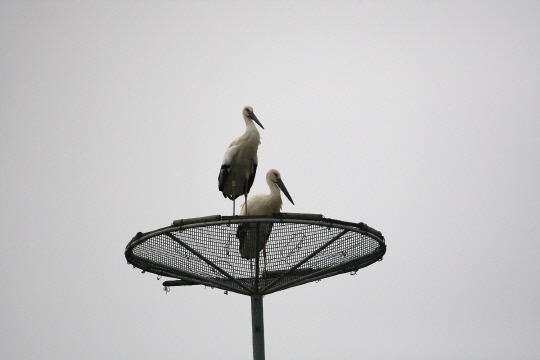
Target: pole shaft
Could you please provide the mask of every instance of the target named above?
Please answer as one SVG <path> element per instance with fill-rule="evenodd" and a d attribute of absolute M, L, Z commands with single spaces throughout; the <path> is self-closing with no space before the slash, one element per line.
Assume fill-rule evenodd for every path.
<path fill-rule="evenodd" d="M 253 345 L 253 360 L 265 360 L 264 341 L 264 332 L 263 309 L 263 299 L 262 295 L 252 295 L 251 298 L 252 323 Z"/>

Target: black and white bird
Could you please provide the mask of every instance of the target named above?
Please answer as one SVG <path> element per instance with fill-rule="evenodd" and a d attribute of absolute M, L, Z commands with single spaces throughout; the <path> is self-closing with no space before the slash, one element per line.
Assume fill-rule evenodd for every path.
<path fill-rule="evenodd" d="M 242 114 L 246 125 L 245 133 L 233 141 L 228 148 L 224 156 L 218 179 L 218 188 L 223 194 L 223 196 L 233 200 L 233 215 L 235 215 L 235 199 L 243 194 L 245 197 L 245 204 L 247 204 L 247 196 L 253 183 L 256 173 L 258 161 L 257 158 L 257 151 L 260 144 L 260 135 L 255 124 L 264 129 L 263 125 L 259 121 L 255 115 L 251 106 L 247 106 L 243 108 Z"/>
<path fill-rule="evenodd" d="M 241 215 L 272 215 L 281 211 L 282 205 L 281 190 L 293 205 L 295 205 L 281 178 L 281 175 L 278 170 L 272 169 L 266 173 L 266 180 L 270 190 L 270 194 L 258 194 L 254 195 L 249 198 L 249 210 L 245 203 L 241 210 Z M 265 246 L 270 234 L 273 223 L 241 223 L 238 227 L 236 236 L 239 240 L 239 249 L 242 258 L 251 259 L 255 258 L 256 254 L 262 250 L 266 261 L 266 252 Z M 257 224 L 259 224 L 259 237 L 257 242 Z"/>

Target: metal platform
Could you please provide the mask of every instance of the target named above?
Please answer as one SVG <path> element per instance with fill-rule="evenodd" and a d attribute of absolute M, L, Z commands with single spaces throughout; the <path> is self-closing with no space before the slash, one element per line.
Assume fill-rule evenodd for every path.
<path fill-rule="evenodd" d="M 174 221 L 171 226 L 145 233 L 138 233 L 128 244 L 125 251 L 127 262 L 141 269 L 159 275 L 179 279 L 165 282 L 165 286 L 201 284 L 250 296 L 261 296 L 342 273 L 353 272 L 381 260 L 386 251 L 385 239 L 380 232 L 362 223 L 353 223 L 325 218 L 321 215 L 311 214 L 279 213 L 272 216 L 212 216 Z"/>

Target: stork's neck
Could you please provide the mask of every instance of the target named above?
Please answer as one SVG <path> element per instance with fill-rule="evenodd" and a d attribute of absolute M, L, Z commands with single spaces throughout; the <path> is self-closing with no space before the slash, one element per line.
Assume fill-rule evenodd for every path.
<path fill-rule="evenodd" d="M 267 177 L 267 183 L 270 189 L 270 194 L 266 195 L 266 203 L 268 207 L 268 214 L 272 214 L 281 211 L 282 205 L 281 192 L 277 184 L 272 181 Z"/>
<path fill-rule="evenodd" d="M 253 130 L 257 131 L 256 126 L 253 120 L 246 116 L 243 116 L 246 126 L 246 132 L 249 129 L 255 129 Z"/>
<path fill-rule="evenodd" d="M 273 197 L 277 197 L 277 198 L 281 199 L 281 192 L 277 184 L 272 181 L 269 179 L 267 179 L 267 182 L 270 189 L 270 195 Z"/>
<path fill-rule="evenodd" d="M 258 143 L 256 144 L 260 143 L 260 135 L 258 130 L 254 122 L 249 118 L 245 116 L 244 115 L 244 119 L 246 124 L 246 129 L 244 135 L 251 139 L 252 139 Z"/>

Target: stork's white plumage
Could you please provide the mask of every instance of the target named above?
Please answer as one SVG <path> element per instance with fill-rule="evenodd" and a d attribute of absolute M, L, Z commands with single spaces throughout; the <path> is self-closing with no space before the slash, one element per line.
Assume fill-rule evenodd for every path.
<path fill-rule="evenodd" d="M 224 156 L 218 179 L 218 188 L 223 194 L 223 196 L 233 200 L 233 216 L 235 209 L 235 199 L 243 193 L 247 204 L 247 196 L 255 178 L 258 161 L 257 158 L 257 152 L 260 141 L 260 135 L 255 125 L 256 124 L 265 129 L 255 115 L 251 106 L 247 106 L 243 108 L 242 114 L 246 125 L 245 133 L 233 141 L 228 148 Z"/>
<path fill-rule="evenodd" d="M 258 194 L 254 195 L 249 198 L 249 208 L 243 205 L 241 211 L 241 215 L 272 215 L 281 211 L 282 205 L 281 190 L 294 206 L 294 203 L 285 186 L 282 180 L 279 171 L 272 169 L 266 173 L 266 180 L 270 190 L 270 194 Z M 261 223 L 259 230 L 259 240 L 257 245 L 257 231 L 256 227 L 257 223 L 244 223 L 239 225 L 237 232 L 237 236 L 240 242 L 240 251 L 242 258 L 251 259 L 255 258 L 256 253 L 265 248 L 266 243 L 270 235 L 272 223 Z"/>
<path fill-rule="evenodd" d="M 241 215 L 271 215 L 280 212 L 282 207 L 282 202 L 280 188 L 293 205 L 295 205 L 285 186 L 281 179 L 281 175 L 278 170 L 272 169 L 266 173 L 266 180 L 270 190 L 270 194 L 258 194 L 254 195 L 249 198 L 249 210 L 243 204 L 241 211 Z"/>

